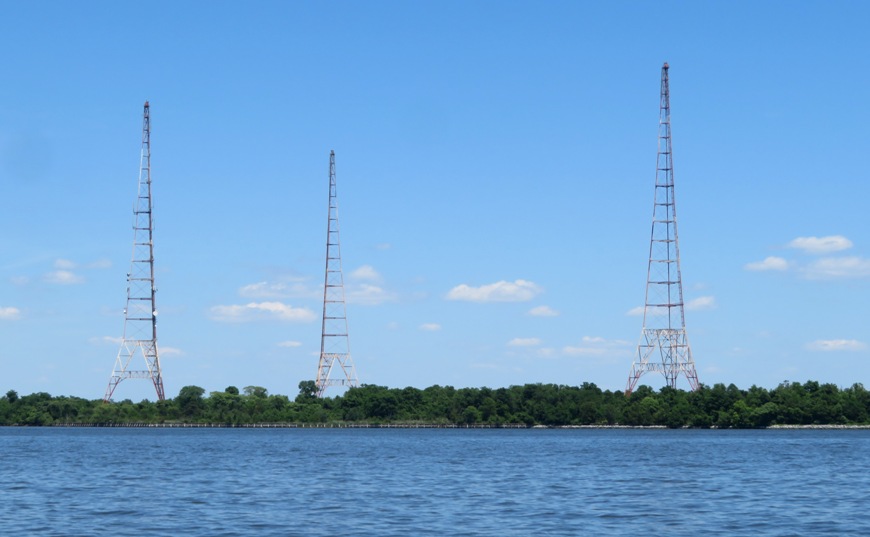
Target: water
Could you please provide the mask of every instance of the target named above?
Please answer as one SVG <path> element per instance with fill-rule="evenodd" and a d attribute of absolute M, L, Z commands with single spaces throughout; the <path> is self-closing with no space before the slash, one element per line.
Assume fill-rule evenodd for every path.
<path fill-rule="evenodd" d="M 870 431 L 517 430 L 110 429 L 2 428 L 0 432 L 0 535 L 371 536 L 480 535 L 494 536 L 563 535 L 752 535 L 757 536 L 870 535 L 870 515 L 865 507 L 870 486 Z"/>

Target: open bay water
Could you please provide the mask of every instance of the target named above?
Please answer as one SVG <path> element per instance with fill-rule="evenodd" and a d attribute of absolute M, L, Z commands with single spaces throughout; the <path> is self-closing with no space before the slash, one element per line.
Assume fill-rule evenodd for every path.
<path fill-rule="evenodd" d="M 371 536 L 485 535 L 490 536 L 567 535 L 748 535 L 759 536 L 870 535 L 870 430 L 442 430 L 414 429 L 204 429 L 0 428 L 0 535 Z"/>

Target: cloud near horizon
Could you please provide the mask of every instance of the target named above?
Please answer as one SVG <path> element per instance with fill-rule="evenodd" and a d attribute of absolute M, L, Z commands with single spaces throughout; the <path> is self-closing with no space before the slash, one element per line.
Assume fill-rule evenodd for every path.
<path fill-rule="evenodd" d="M 442 327 L 441 326 L 440 324 L 436 323 L 424 323 L 420 325 L 419 324 L 419 329 L 425 331 L 440 331 Z"/>
<path fill-rule="evenodd" d="M 623 356 L 628 352 L 631 346 L 630 342 L 622 340 L 610 340 L 600 337 L 596 337 L 584 336 L 581 340 L 581 344 L 577 346 L 566 346 L 562 348 L 562 353 L 569 356 L 601 356 L 606 355 Z"/>
<path fill-rule="evenodd" d="M 243 305 L 220 305 L 210 308 L 210 319 L 220 322 L 246 322 L 272 320 L 295 322 L 309 322 L 316 319 L 315 313 L 310 309 L 303 307 L 299 308 L 279 302 L 253 302 Z"/>
<path fill-rule="evenodd" d="M 450 290 L 446 296 L 448 300 L 483 303 L 496 302 L 522 302 L 531 300 L 543 291 L 541 287 L 530 281 L 519 279 L 512 282 L 502 280 L 491 284 L 474 287 L 464 284 L 459 285 Z"/>

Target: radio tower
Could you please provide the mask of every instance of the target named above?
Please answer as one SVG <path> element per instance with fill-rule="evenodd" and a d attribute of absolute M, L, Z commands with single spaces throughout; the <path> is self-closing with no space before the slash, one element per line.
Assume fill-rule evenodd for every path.
<path fill-rule="evenodd" d="M 127 276 L 127 298 L 125 316 L 124 334 L 104 399 L 108 403 L 119 383 L 127 378 L 149 379 L 153 382 L 159 401 L 165 400 L 163 382 L 157 345 L 154 269 L 153 242 L 153 222 L 150 165 L 150 119 L 149 102 L 144 103 L 142 144 L 137 199 L 134 209 L 134 233 L 131 269 Z M 147 367 L 143 370 L 130 369 L 130 363 L 139 350 Z"/>
<path fill-rule="evenodd" d="M 677 377 L 681 374 L 685 375 L 692 390 L 697 390 L 699 383 L 685 327 L 685 322 L 675 201 L 670 118 L 668 64 L 664 63 L 661 73 L 661 87 L 657 166 L 651 240 L 645 300 L 643 326 L 636 357 L 627 382 L 626 395 L 631 394 L 641 376 L 647 372 L 660 372 L 665 376 L 667 385 L 676 389 Z"/>
<path fill-rule="evenodd" d="M 316 381 L 317 396 L 322 398 L 327 387 L 332 386 L 358 386 L 358 381 L 350 353 L 345 298 L 341 260 L 335 170 L 335 153 L 331 150 L 329 168 L 329 195 L 328 224 L 322 329 L 321 348 Z M 342 370 L 343 378 L 329 378 L 336 361 Z"/>

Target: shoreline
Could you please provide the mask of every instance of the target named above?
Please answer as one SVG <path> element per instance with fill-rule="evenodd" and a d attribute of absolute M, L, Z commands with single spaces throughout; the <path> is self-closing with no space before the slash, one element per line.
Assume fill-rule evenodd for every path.
<path fill-rule="evenodd" d="M 56 423 L 44 426 L 22 425 L 7 425 L 3 427 L 56 427 L 79 428 L 126 428 L 233 429 L 497 429 L 600 430 L 665 430 L 669 428 L 662 425 L 640 426 L 618 425 L 548 425 L 502 424 L 498 425 L 484 424 L 449 424 L 405 423 L 383 424 L 325 423 L 261 423 L 239 424 L 211 423 L 154 423 L 134 422 L 110 423 Z M 735 428 L 723 429 L 714 426 L 707 428 L 683 427 L 672 430 L 845 430 L 870 430 L 870 424 L 815 424 L 813 425 L 773 425 L 768 427 L 739 429 Z"/>

